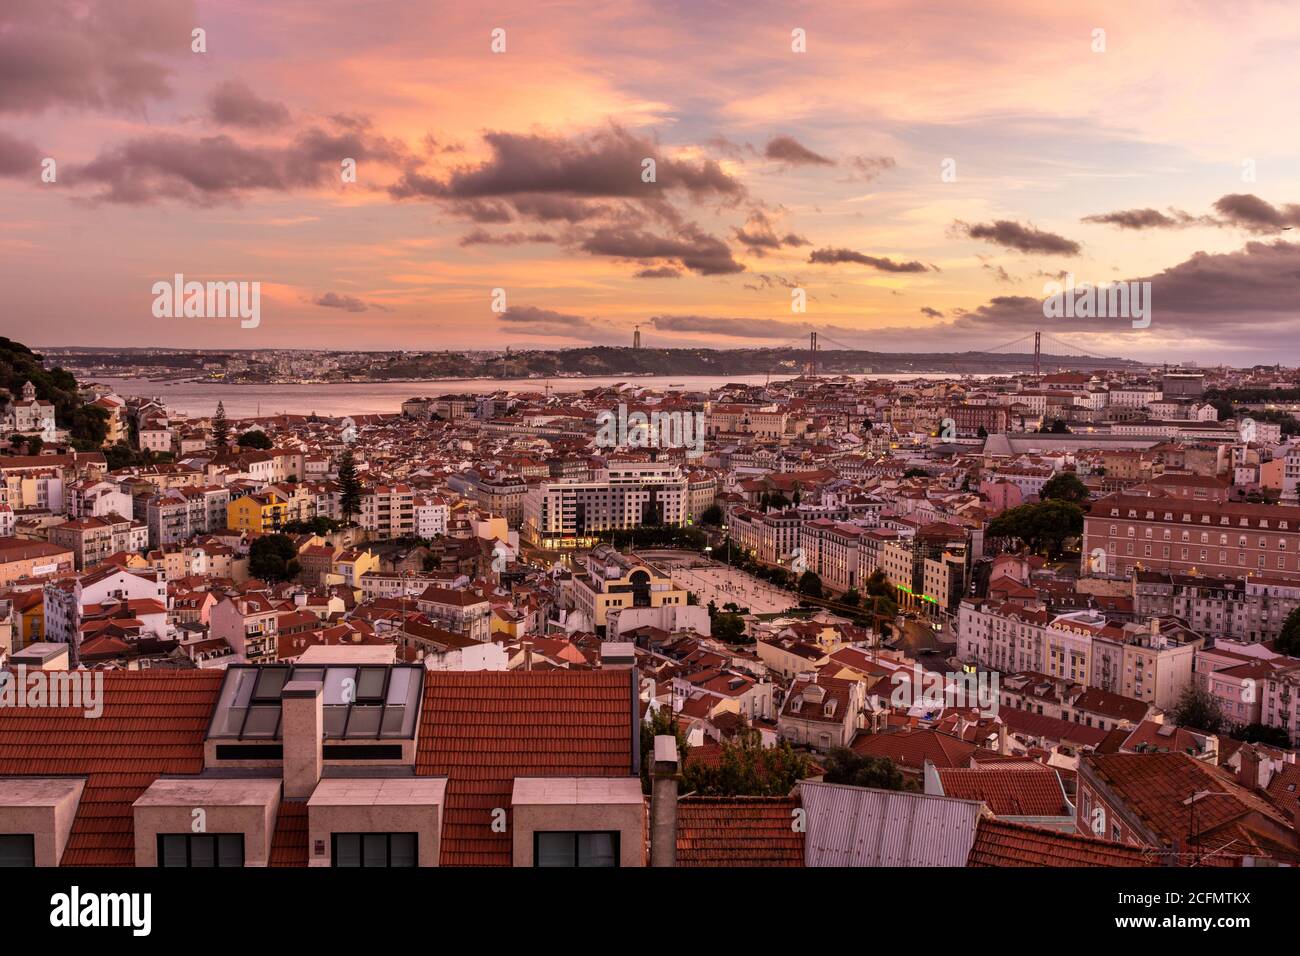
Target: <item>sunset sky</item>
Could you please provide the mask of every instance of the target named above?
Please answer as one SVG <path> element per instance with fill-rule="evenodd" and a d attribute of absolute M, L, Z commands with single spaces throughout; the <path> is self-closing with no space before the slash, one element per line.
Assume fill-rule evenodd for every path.
<path fill-rule="evenodd" d="M 308 0 L 0 0 L 0 334 L 36 345 L 443 349 L 627 344 L 639 323 L 644 345 L 732 347 L 786 344 L 816 328 L 843 345 L 892 351 L 951 351 L 997 346 L 1039 327 L 1092 353 L 1162 361 L 1300 364 L 1300 152 L 1300 5 L 1293 2 L 957 3 L 458 3 Z M 1126 319 L 1043 318 L 1044 283 L 1070 272 L 1077 282 L 1152 281 L 1152 326 L 1136 331 Z M 261 282 L 261 326 L 221 318 L 153 318 L 151 285 L 173 278 Z M 807 313 L 791 312 L 791 288 L 806 290 Z M 356 160 L 357 182 L 341 181 L 343 159 Z M 495 288 L 505 289 L 508 312 L 491 311 Z M 206 53 L 191 51 L 193 29 L 205 31 Z M 42 182 L 43 159 L 55 160 L 56 182 Z M 656 182 L 642 181 L 644 159 L 655 160 Z M 493 52 L 493 30 L 505 30 L 505 52 Z M 792 50 L 793 30 L 806 35 L 806 53 Z"/>

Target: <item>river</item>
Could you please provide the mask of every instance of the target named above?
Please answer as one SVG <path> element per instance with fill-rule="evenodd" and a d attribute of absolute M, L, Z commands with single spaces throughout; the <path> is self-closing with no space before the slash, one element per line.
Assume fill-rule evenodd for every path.
<path fill-rule="evenodd" d="M 316 414 L 326 417 L 399 412 L 402 401 L 415 396 L 454 393 L 484 394 L 504 390 L 519 392 L 572 392 L 624 382 L 658 390 L 676 386 L 685 390 L 706 391 L 730 383 L 763 384 L 770 376 L 759 374 L 725 376 L 598 376 L 578 378 L 525 379 L 445 379 L 398 382 L 318 384 L 237 384 L 182 382 L 168 384 L 140 378 L 116 378 L 97 376 L 86 380 L 109 385 L 121 396 L 157 396 L 171 412 L 202 418 L 214 412 L 220 400 L 231 419 L 278 414 Z M 928 378 L 957 377 L 951 373 L 902 373 L 853 377 L 897 381 Z"/>

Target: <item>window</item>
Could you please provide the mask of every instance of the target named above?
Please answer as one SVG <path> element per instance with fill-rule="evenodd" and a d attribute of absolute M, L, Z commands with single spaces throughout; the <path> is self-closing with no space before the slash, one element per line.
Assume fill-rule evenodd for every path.
<path fill-rule="evenodd" d="M 0 868 L 11 867 L 35 867 L 34 840 L 34 834 L 0 834 Z"/>
<path fill-rule="evenodd" d="M 333 833 L 332 838 L 332 867 L 396 867 L 411 868 L 418 866 L 418 836 L 415 832 L 394 833 L 379 832 L 375 833 Z"/>
<path fill-rule="evenodd" d="M 158 834 L 158 866 L 176 868 L 242 867 L 244 863 L 244 834 Z"/>
<path fill-rule="evenodd" d="M 534 833 L 534 867 L 617 867 L 619 863 L 620 835 L 618 831 L 599 831 L 585 832 L 563 831 L 539 831 Z"/>

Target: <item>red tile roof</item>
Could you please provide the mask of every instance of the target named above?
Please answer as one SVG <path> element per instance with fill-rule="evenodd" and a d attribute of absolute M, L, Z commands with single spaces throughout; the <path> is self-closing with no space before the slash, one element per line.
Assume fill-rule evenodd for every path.
<path fill-rule="evenodd" d="M 1080 773 L 1090 771 L 1169 848 L 1180 844 L 1184 852 L 1215 853 L 1226 859 L 1241 855 L 1259 855 L 1290 861 L 1300 861 L 1300 852 L 1296 848 L 1292 821 L 1266 798 L 1239 785 L 1231 774 L 1181 753 L 1160 752 L 1131 754 L 1085 755 Z M 1197 800 L 1194 820 L 1186 799 L 1204 791 L 1205 795 Z"/>
<path fill-rule="evenodd" d="M 965 767 L 977 747 L 956 737 L 928 730 L 916 730 L 876 734 L 859 734 L 850 746 L 857 754 L 889 758 L 901 766 L 920 771 L 927 759 L 939 767 Z"/>
<path fill-rule="evenodd" d="M 77 866 L 130 866 L 134 865 L 133 802 L 162 774 L 198 774 L 203 768 L 203 742 L 224 673 L 220 671 L 195 670 L 178 672 L 124 671 L 103 672 L 102 715 L 87 719 L 79 709 L 0 707 L 0 775 L 85 776 L 87 780 L 61 864 Z"/>
<path fill-rule="evenodd" d="M 690 797 L 679 800 L 677 812 L 677 865 L 683 867 L 726 866 L 762 866 L 803 867 L 805 833 L 796 831 L 794 811 L 800 806 L 797 799 L 786 797 Z"/>
<path fill-rule="evenodd" d="M 1045 767 L 1037 769 L 1005 769 L 992 765 L 985 769 L 963 769 L 941 768 L 937 770 L 945 796 L 964 799 L 982 800 L 996 816 L 1072 816 L 1073 812 L 1067 803 L 1059 778 L 1055 772 Z"/>
<path fill-rule="evenodd" d="M 271 847 L 269 865 L 273 867 L 304 867 L 308 865 L 308 803 L 304 800 L 290 801 L 282 800 L 279 806 Z"/>
<path fill-rule="evenodd" d="M 440 858 L 443 866 L 511 865 L 511 835 L 492 831 L 492 810 L 509 807 L 515 776 L 624 776 L 633 774 L 633 757 L 635 689 L 631 671 L 433 672 L 427 673 L 416 762 L 416 775 L 448 776 Z"/>
<path fill-rule="evenodd" d="M 1079 835 L 989 818 L 981 818 L 977 826 L 976 837 L 966 864 L 972 867 L 1136 867 L 1157 865 L 1158 859 L 1148 855 L 1140 848 Z"/>

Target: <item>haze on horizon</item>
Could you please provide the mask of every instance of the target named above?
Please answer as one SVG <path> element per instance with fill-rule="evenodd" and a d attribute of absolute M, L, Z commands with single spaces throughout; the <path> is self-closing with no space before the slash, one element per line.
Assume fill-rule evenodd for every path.
<path fill-rule="evenodd" d="M 493 10 L 409 1 L 8 0 L 0 10 L 0 276 L 5 297 L 0 334 L 38 346 L 382 349 L 533 348 L 629 343 L 638 324 L 647 347 L 781 347 L 815 329 L 846 345 L 884 351 L 962 351 L 989 348 L 1039 328 L 1097 355 L 1219 364 L 1300 363 L 1300 139 L 1291 116 L 1299 99 L 1300 7 L 1281 1 L 1046 4 L 1009 0 L 967 7 L 906 2 L 815 4 L 738 3 L 504 4 Z M 154 318 L 152 285 L 181 273 L 188 280 L 261 282 L 261 323 L 253 329 L 226 318 Z M 1069 274 L 1078 282 L 1150 281 L 1153 321 L 1142 330 L 1121 319 L 1043 318 L 1044 284 Z M 806 292 L 806 313 L 792 312 L 792 289 Z M 342 160 L 356 160 L 356 182 L 342 181 Z M 493 289 L 505 290 L 507 311 L 493 312 Z M 56 161 L 56 181 L 42 181 L 47 158 Z M 202 29 L 206 52 L 192 51 L 194 29 Z"/>

